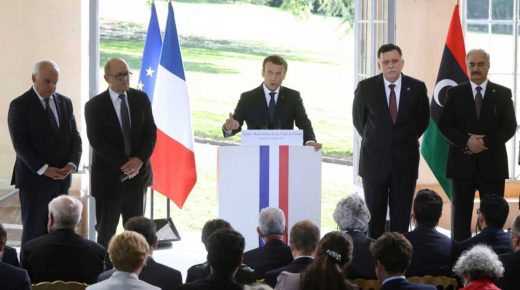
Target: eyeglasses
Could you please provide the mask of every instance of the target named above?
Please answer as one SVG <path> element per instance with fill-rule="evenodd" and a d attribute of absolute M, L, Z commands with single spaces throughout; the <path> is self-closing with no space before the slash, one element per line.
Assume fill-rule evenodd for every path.
<path fill-rule="evenodd" d="M 129 78 L 132 74 L 132 72 L 128 71 L 123 71 L 125 72 L 120 72 L 116 74 L 108 74 L 107 72 L 107 75 L 111 76 L 119 80 L 125 78 Z"/>

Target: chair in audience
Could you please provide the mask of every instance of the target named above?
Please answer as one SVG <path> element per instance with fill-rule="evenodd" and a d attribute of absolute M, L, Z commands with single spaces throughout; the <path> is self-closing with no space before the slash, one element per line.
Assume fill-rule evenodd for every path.
<path fill-rule="evenodd" d="M 84 283 L 72 281 L 67 281 L 67 282 L 59 280 L 51 282 L 42 282 L 35 284 L 32 285 L 32 289 L 35 290 L 85 290 L 88 285 Z"/>
<path fill-rule="evenodd" d="M 439 290 L 456 290 L 458 286 L 458 282 L 455 278 L 447 276 L 432 276 L 429 275 L 425 276 L 418 276 L 408 277 L 408 280 L 414 283 L 425 284 L 436 286 Z"/>
<path fill-rule="evenodd" d="M 356 285 L 357 287 L 358 285 L 359 290 L 380 290 L 381 286 L 379 281 L 375 279 L 355 279 L 353 280 L 349 280 L 351 283 Z"/>

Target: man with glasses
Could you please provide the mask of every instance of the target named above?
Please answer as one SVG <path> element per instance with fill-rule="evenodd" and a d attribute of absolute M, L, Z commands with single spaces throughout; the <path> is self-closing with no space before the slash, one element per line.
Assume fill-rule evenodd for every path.
<path fill-rule="evenodd" d="M 490 67 L 490 55 L 481 49 L 475 49 L 468 52 L 466 58 L 467 72 L 471 80 L 451 88 L 447 91 L 447 97 L 439 126 L 443 136 L 450 145 L 446 170 L 447 177 L 451 179 L 452 197 L 451 233 L 454 240 L 462 241 L 471 237 L 471 218 L 474 201 L 475 191 L 478 190 L 481 198 L 491 194 L 497 194 L 504 197 L 505 179 L 509 178 L 507 153 L 505 144 L 515 133 L 517 126 L 512 98 L 510 89 L 492 82 L 487 78 Z"/>
<path fill-rule="evenodd" d="M 510 238 L 508 233 L 503 230 L 509 211 L 509 207 L 507 201 L 502 197 L 496 194 L 492 194 L 481 199 L 480 208 L 476 210 L 477 218 L 477 228 L 480 232 L 474 236 L 460 243 L 455 252 L 456 254 L 455 259 L 461 253 L 475 245 L 480 244 L 485 244 L 491 247 L 497 255 L 511 252 Z"/>
<path fill-rule="evenodd" d="M 520 220 L 520 214 L 514 220 L 511 227 L 510 231 L 511 237 L 511 245 L 513 252 L 511 253 L 500 255 L 499 257 L 504 267 L 504 276 L 497 281 L 497 286 L 503 290 L 512 290 L 517 289 L 520 284 Z"/>
<path fill-rule="evenodd" d="M 143 215 L 144 211 L 145 192 L 152 181 L 152 173 L 149 159 L 153 151 L 156 140 L 156 126 L 153 118 L 150 101 L 145 93 L 129 87 L 129 80 L 131 73 L 126 62 L 122 59 L 112 58 L 107 61 L 104 69 L 105 73 L 104 77 L 109 86 L 107 90 L 89 100 L 85 106 L 85 116 L 87 128 L 87 135 L 93 150 L 91 174 L 91 195 L 96 198 L 96 229 L 98 233 L 97 241 L 107 248 L 110 238 L 115 234 L 119 219 L 122 214 L 124 225 L 132 217 Z"/>

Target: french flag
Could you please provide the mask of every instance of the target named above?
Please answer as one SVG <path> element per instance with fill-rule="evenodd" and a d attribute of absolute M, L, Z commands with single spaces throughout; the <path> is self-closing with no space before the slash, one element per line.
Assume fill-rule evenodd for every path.
<path fill-rule="evenodd" d="M 168 14 L 164 39 L 160 56 L 152 102 L 152 109 L 155 121 L 158 129 L 156 146 L 152 155 L 151 160 L 154 177 L 152 188 L 171 199 L 181 209 L 195 184 L 197 178 L 194 152 L 190 102 L 187 89 L 182 59 L 172 4 L 168 2 Z"/>

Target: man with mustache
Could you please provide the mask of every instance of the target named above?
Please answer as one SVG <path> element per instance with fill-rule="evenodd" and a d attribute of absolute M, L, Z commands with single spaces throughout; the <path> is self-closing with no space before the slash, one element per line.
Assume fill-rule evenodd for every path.
<path fill-rule="evenodd" d="M 419 155 L 419 144 L 418 140 L 428 126 L 429 118 L 429 102 L 425 83 L 401 73 L 404 63 L 401 50 L 396 44 L 385 44 L 378 49 L 378 66 L 382 73 L 373 77 L 360 81 L 356 89 L 353 105 L 353 124 L 362 138 L 359 163 L 359 175 L 362 179 L 365 198 L 371 217 L 369 224 L 369 237 L 376 239 L 384 232 L 387 209 L 387 203 L 390 209 L 390 231 L 404 233 L 408 231 L 413 196 L 418 175 Z"/>
<path fill-rule="evenodd" d="M 471 236 L 471 221 L 475 192 L 478 189 L 481 200 L 492 193 L 503 197 L 505 180 L 509 177 L 508 172 L 508 160 L 505 144 L 515 133 L 517 126 L 512 98 L 511 90 L 507 88 L 489 81 L 487 77 L 490 66 L 490 58 L 488 53 L 481 49 L 473 49 L 468 52 L 466 58 L 467 69 L 471 80 L 451 88 L 447 92 L 447 97 L 439 127 L 444 137 L 450 145 L 449 149 L 446 173 L 451 180 L 452 192 L 451 202 L 452 206 L 451 229 L 452 238 L 457 241 L 463 241 Z"/>

